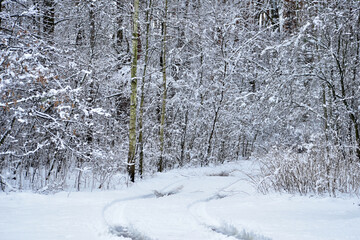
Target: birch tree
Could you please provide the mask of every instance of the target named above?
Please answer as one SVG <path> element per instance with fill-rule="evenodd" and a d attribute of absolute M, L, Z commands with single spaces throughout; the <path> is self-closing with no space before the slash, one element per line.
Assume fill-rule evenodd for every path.
<path fill-rule="evenodd" d="M 137 100 L 136 102 L 137 94 L 137 71 L 138 49 L 138 31 L 139 9 L 139 0 L 134 0 L 133 5 L 133 22 L 132 45 L 132 53 L 131 76 L 131 86 L 130 107 L 130 111 L 129 134 L 129 140 L 128 163 L 128 171 L 131 181 L 134 182 L 135 180 L 135 163 L 136 141 L 136 122 Z"/>

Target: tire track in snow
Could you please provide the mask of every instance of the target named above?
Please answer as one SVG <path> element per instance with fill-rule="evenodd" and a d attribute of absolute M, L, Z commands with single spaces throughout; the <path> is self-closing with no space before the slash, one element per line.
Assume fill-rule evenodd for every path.
<path fill-rule="evenodd" d="M 199 224 L 207 228 L 216 233 L 220 234 L 229 238 L 229 239 L 248 240 L 271 240 L 269 238 L 249 232 L 244 230 L 240 230 L 230 224 L 229 224 L 224 221 L 220 222 L 214 218 L 209 215 L 206 209 L 206 204 L 211 201 L 218 200 L 231 196 L 223 193 L 227 189 L 241 181 L 247 180 L 242 178 L 230 183 L 226 185 L 207 198 L 195 201 L 188 205 L 187 208 L 189 212 Z M 241 192 L 248 195 L 250 195 L 245 192 Z"/>
<path fill-rule="evenodd" d="M 110 233 L 117 236 L 134 240 L 139 240 L 150 239 L 143 235 L 138 231 L 132 227 L 131 228 L 129 227 L 123 226 L 119 224 L 110 224 L 105 215 L 108 210 L 112 207 L 120 203 L 123 203 L 121 207 L 121 213 L 119 217 L 124 217 L 124 216 L 123 212 L 126 206 L 126 202 L 128 201 L 141 199 L 152 198 L 156 196 L 153 194 L 144 194 L 146 195 L 141 195 L 127 198 L 117 199 L 109 203 L 103 207 L 102 213 L 102 217 L 105 224 L 108 228 Z"/>
<path fill-rule="evenodd" d="M 175 194 L 182 189 L 183 185 L 176 188 L 172 189 L 167 192 L 165 192 L 168 188 L 181 182 L 185 181 L 187 179 L 182 179 L 171 183 L 167 185 L 160 190 L 152 190 L 153 193 L 124 198 L 116 199 L 109 203 L 104 206 L 102 210 L 102 217 L 105 224 L 108 228 L 110 233 L 117 236 L 134 240 L 151 240 L 151 238 L 147 237 L 139 232 L 139 231 L 131 226 L 131 223 L 126 225 L 130 225 L 126 227 L 119 224 L 113 225 L 115 224 L 110 224 L 105 215 L 108 210 L 118 204 L 123 203 L 122 208 L 122 213 L 120 217 L 125 218 L 123 212 L 128 201 L 144 199 L 153 198 L 163 197 L 169 195 Z"/>
<path fill-rule="evenodd" d="M 242 180 L 243 179 L 237 179 L 237 180 L 226 185 L 222 187 L 214 193 L 208 197 L 195 201 L 191 203 L 187 206 L 187 209 L 191 216 L 197 221 L 199 225 L 203 226 L 212 231 L 215 233 L 220 234 L 224 236 L 232 238 L 233 237 L 224 233 L 220 231 L 216 231 L 217 227 L 215 226 L 220 226 L 221 224 L 219 221 L 214 218 L 210 216 L 206 210 L 206 203 L 210 202 L 211 201 L 221 199 L 229 196 L 221 193 L 238 182 Z"/>
<path fill-rule="evenodd" d="M 206 210 L 206 204 L 211 201 L 217 200 L 237 194 L 241 193 L 246 194 L 248 193 L 237 191 L 235 192 L 227 191 L 227 189 L 241 181 L 246 180 L 243 178 L 239 178 L 221 187 L 210 195 L 208 197 L 197 200 L 189 204 L 184 206 L 187 212 L 189 217 L 195 220 L 202 230 L 212 234 L 215 237 L 210 237 L 210 239 L 237 239 L 246 240 L 250 239 L 259 240 L 269 240 L 265 238 L 254 237 L 255 235 L 244 231 L 240 231 L 233 226 L 221 221 L 217 220 L 210 216 Z M 182 188 L 183 185 L 179 185 L 179 184 L 189 180 L 190 176 L 185 176 L 185 178 L 172 182 L 158 191 L 145 189 L 142 191 L 148 191 L 153 193 L 124 198 L 117 199 L 104 206 L 103 211 L 103 218 L 106 225 L 108 226 L 110 233 L 120 237 L 127 238 L 134 240 L 150 240 L 150 238 L 146 236 L 132 226 L 131 222 L 120 225 L 121 224 L 113 224 L 108 221 L 106 217 L 106 212 L 110 210 L 114 207 L 114 209 L 121 210 L 117 216 L 126 221 L 126 216 L 124 213 L 128 202 L 135 200 L 159 198 L 178 193 Z M 173 186 L 176 186 L 170 189 L 168 189 Z"/>

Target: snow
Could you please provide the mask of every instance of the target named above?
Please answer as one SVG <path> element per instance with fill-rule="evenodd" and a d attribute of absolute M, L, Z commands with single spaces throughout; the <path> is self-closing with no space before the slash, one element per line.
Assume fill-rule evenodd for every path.
<path fill-rule="evenodd" d="M 85 240 L 126 239 L 117 235 L 132 236 L 133 239 L 232 239 L 315 240 L 354 240 L 360 237 L 360 200 L 356 197 L 343 196 L 339 198 L 274 194 L 263 195 L 257 192 L 246 175 L 257 172 L 257 167 L 249 161 L 236 162 L 214 167 L 181 169 L 155 175 L 123 189 L 114 191 L 78 192 L 62 192 L 51 195 L 42 195 L 26 192 L 18 193 L 0 194 L 0 235 L 2 240 L 59 240 L 68 239 Z"/>
<path fill-rule="evenodd" d="M 91 113 L 95 113 L 101 115 L 105 115 L 107 117 L 111 116 L 111 114 L 107 113 L 105 109 L 101 108 L 94 108 L 90 110 Z"/>

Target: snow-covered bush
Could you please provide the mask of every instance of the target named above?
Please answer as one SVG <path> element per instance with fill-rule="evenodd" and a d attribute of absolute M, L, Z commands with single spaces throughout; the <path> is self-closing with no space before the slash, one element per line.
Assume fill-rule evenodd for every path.
<path fill-rule="evenodd" d="M 359 195 L 360 190 L 360 184 L 359 180 L 360 172 L 360 163 L 356 159 L 352 150 L 338 147 L 334 147 L 316 146 L 312 145 L 301 149 L 302 151 L 292 148 L 273 148 L 265 157 L 260 160 L 260 173 L 256 181 L 259 190 L 264 193 L 274 190 L 278 192 L 299 193 L 303 195 L 310 194 L 320 194 L 318 195 L 328 194 L 331 196 L 336 196 L 340 193 L 347 193 Z"/>

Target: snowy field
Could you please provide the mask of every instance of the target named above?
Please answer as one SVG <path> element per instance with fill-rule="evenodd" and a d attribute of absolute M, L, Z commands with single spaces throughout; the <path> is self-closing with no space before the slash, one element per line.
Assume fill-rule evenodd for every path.
<path fill-rule="evenodd" d="M 307 196 L 303 197 L 286 194 L 272 194 L 264 195 L 257 193 L 245 174 L 255 172 L 256 168 L 248 161 L 215 167 L 175 170 L 140 181 L 130 187 L 117 191 L 75 192 L 63 192 L 52 195 L 42 195 L 30 193 L 0 193 L 0 240 L 98 240 L 129 239 L 190 240 L 212 239 L 297 240 L 360 240 L 360 198 L 345 196 L 337 198 Z"/>

